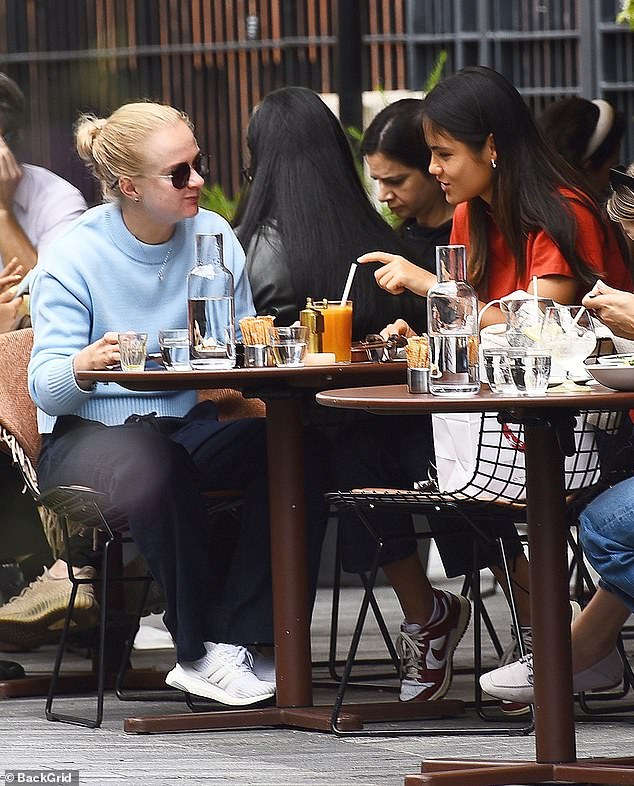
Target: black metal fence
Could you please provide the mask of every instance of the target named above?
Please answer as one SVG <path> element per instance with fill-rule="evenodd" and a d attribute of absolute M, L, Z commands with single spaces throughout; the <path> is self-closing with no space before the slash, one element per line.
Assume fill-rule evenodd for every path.
<path fill-rule="evenodd" d="M 76 183 L 91 199 L 94 187 L 72 149 L 72 124 L 80 110 L 106 114 L 125 101 L 146 97 L 169 102 L 188 111 L 196 125 L 200 145 L 212 154 L 214 178 L 231 194 L 238 190 L 243 162 L 243 139 L 250 112 L 264 94 L 281 85 L 301 84 L 322 92 L 334 92 L 337 0 L 0 0 L 0 68 L 17 80 L 28 96 L 31 126 L 24 158 L 51 168 Z M 421 89 L 441 50 L 448 54 L 445 74 L 471 63 L 489 64 L 511 78 L 537 112 L 551 99 L 571 94 L 607 98 L 624 112 L 629 122 L 623 161 L 634 159 L 634 34 L 624 25 L 615 25 L 619 0 L 367 0 L 362 6 L 365 89 Z"/>

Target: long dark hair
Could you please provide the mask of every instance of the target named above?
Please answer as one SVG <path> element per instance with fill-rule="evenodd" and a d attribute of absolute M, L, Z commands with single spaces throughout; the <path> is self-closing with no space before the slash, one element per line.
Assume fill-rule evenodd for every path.
<path fill-rule="evenodd" d="M 581 170 L 588 164 L 593 171 L 599 169 L 619 151 L 624 137 L 626 126 L 624 114 L 612 106 L 611 125 L 597 147 L 587 156 L 587 151 L 589 143 L 596 129 L 600 114 L 599 106 L 592 101 L 580 97 L 572 96 L 553 102 L 548 105 L 537 119 L 538 125 L 551 145 L 575 168 Z"/>
<path fill-rule="evenodd" d="M 418 169 L 426 176 L 430 176 L 428 170 L 431 154 L 424 137 L 422 129 L 422 99 L 405 98 L 393 102 L 378 113 L 365 131 L 361 145 L 361 152 L 364 156 L 376 153 L 382 153 L 406 166 Z"/>
<path fill-rule="evenodd" d="M 466 68 L 442 80 L 425 98 L 423 106 L 424 126 L 440 133 L 444 132 L 467 145 L 474 153 L 480 153 L 492 133 L 497 155 L 497 167 L 494 171 L 491 213 L 517 263 L 519 275 L 524 274 L 526 265 L 525 252 L 526 238 L 530 232 L 543 229 L 559 248 L 580 282 L 590 285 L 597 279 L 590 260 L 582 259 L 575 248 L 576 222 L 567 198 L 558 189 L 565 188 L 574 192 L 574 200 L 588 209 L 603 228 L 604 240 L 607 246 L 608 230 L 599 205 L 585 190 L 581 176 L 547 145 L 522 97 L 512 84 L 496 71 L 482 66 Z M 468 204 L 470 225 L 469 274 L 474 287 L 486 281 L 486 262 L 488 254 L 487 219 L 487 206 L 481 198 L 474 198 Z"/>
<path fill-rule="evenodd" d="M 317 94 L 307 88 L 287 87 L 268 93 L 254 113 L 248 127 L 247 142 L 251 157 L 250 181 L 241 198 L 235 222 L 238 235 L 245 249 L 264 224 L 273 224 L 279 232 L 297 303 L 301 309 L 306 297 L 340 299 L 350 265 L 362 253 L 379 250 L 408 255 L 410 251 L 373 207 L 358 174 L 351 149 L 339 121 Z M 373 276 L 376 264 L 359 266 L 351 293 L 354 304 L 354 336 L 361 339 L 367 332 L 375 332 L 400 315 L 418 327 L 424 325 L 424 301 L 410 293 L 394 297 L 378 287 Z"/>

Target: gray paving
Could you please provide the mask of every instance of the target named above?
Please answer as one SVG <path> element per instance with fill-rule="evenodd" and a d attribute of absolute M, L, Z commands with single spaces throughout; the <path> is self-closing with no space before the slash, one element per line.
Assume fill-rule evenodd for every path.
<path fill-rule="evenodd" d="M 112 696 L 107 697 L 103 727 L 95 731 L 45 721 L 43 700 L 39 698 L 0 701 L 0 783 L 4 769 L 80 769 L 81 784 L 204 784 L 277 785 L 402 786 L 405 774 L 419 772 L 421 757 L 500 757 L 517 759 L 534 757 L 534 736 L 484 736 L 485 724 L 470 711 L 460 725 L 475 728 L 469 736 L 435 736 L 360 738 L 339 738 L 325 734 L 284 729 L 187 733 L 141 736 L 125 734 L 122 727 L 125 716 L 184 711 L 181 703 L 122 703 Z M 578 756 L 633 754 L 631 716 L 625 722 L 585 722 L 578 725 Z M 317 662 L 327 658 L 330 591 L 325 589 L 318 593 L 313 626 L 313 659 Z M 389 588 L 380 588 L 380 602 L 392 629 L 397 629 L 401 614 Z M 31 671 L 48 669 L 54 649 L 44 648 L 38 652 L 17 657 Z M 342 628 L 347 631 L 358 606 L 359 590 L 351 588 L 344 590 Z M 363 653 L 369 657 L 384 656 L 380 638 L 375 626 L 369 626 L 363 641 Z M 170 652 L 135 654 L 135 664 L 165 668 L 171 665 Z M 448 697 L 472 699 L 471 676 L 458 673 Z M 504 603 L 499 593 L 487 602 L 500 631 L 508 628 Z M 472 642 L 467 634 L 456 655 L 456 668 L 460 672 L 470 664 Z M 72 699 L 73 709 L 93 710 L 87 698 Z M 332 698 L 332 692 L 322 688 L 316 689 L 316 703 Z M 495 658 L 490 643 L 485 640 L 485 661 L 492 666 Z M 326 680 L 326 670 L 320 666 L 315 667 L 315 680 Z M 395 679 L 387 679 L 386 688 L 395 688 Z M 87 663 L 74 657 L 75 664 L 87 668 Z M 368 694 L 355 692 L 353 701 Z"/>

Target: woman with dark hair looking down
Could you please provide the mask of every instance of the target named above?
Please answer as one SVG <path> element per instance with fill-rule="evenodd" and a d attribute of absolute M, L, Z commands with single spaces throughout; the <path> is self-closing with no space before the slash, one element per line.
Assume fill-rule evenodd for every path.
<path fill-rule="evenodd" d="M 376 115 L 365 131 L 361 146 L 370 177 L 377 183 L 377 199 L 385 204 L 399 220 L 396 230 L 398 235 L 412 248 L 413 259 L 428 271 L 435 272 L 435 246 L 448 244 L 452 224 L 453 206 L 448 204 L 438 182 L 428 171 L 431 154 L 424 138 L 422 127 L 422 99 L 405 98 L 390 104 Z"/>

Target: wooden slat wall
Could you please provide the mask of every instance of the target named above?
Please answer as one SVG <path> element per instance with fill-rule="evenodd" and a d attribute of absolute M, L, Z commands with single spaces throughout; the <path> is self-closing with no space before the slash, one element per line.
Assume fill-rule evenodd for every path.
<path fill-rule="evenodd" d="M 237 191 L 244 157 L 243 144 L 244 132 L 251 110 L 268 91 L 284 85 L 305 85 L 323 93 L 335 91 L 336 0 L 111 0 L 0 0 L 0 67 L 20 84 L 29 100 L 31 124 L 24 157 L 59 172 L 79 185 L 89 198 L 95 196 L 91 181 L 72 151 L 72 124 L 80 110 L 106 114 L 123 102 L 145 97 L 168 102 L 185 109 L 194 120 L 201 146 L 212 154 L 214 178 L 230 193 Z M 369 45 L 366 89 L 380 87 L 388 90 L 406 87 L 405 44 L 375 42 Z M 371 0 L 365 9 L 364 32 L 380 36 L 404 33 L 404 0 Z M 247 38 L 255 24 L 255 39 Z"/>

